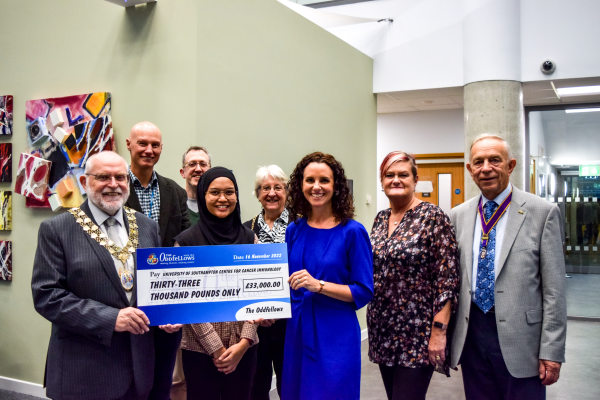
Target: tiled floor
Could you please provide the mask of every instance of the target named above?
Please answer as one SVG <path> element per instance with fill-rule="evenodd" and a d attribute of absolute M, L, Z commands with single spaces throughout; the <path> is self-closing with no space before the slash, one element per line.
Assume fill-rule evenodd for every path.
<path fill-rule="evenodd" d="M 559 381 L 547 389 L 547 400 L 600 400 L 600 374 L 599 370 L 600 362 L 600 323 L 592 322 L 569 321 L 567 338 L 566 357 L 567 362 L 563 365 Z M 386 398 L 378 367 L 368 361 L 367 352 L 367 342 L 363 341 L 362 348 L 361 400 L 385 400 Z M 427 400 L 461 400 L 465 399 L 460 370 L 449 378 L 435 373 L 428 391 Z M 275 390 L 271 394 L 271 400 L 279 399 Z"/>

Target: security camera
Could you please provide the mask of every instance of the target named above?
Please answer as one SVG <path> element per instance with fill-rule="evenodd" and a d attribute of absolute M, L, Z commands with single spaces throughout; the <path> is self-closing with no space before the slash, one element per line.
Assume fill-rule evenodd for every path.
<path fill-rule="evenodd" d="M 553 61 L 548 59 L 542 63 L 540 68 L 542 73 L 548 75 L 552 74 L 555 71 L 556 67 L 556 63 Z"/>

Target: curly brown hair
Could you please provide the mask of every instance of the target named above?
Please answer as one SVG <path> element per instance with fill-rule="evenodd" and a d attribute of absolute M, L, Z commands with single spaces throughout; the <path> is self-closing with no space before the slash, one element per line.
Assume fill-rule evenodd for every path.
<path fill-rule="evenodd" d="M 307 218 L 311 215 L 312 209 L 311 205 L 305 197 L 302 188 L 305 168 L 311 163 L 323 163 L 329 166 L 333 172 L 334 182 L 334 193 L 332 197 L 332 209 L 335 219 L 343 224 L 349 220 L 354 218 L 355 212 L 352 195 L 348 183 L 342 164 L 331 155 L 320 152 L 314 152 L 304 157 L 296 166 L 290 177 L 288 188 L 287 202 L 291 217 L 294 222 L 299 218 L 303 216 Z"/>

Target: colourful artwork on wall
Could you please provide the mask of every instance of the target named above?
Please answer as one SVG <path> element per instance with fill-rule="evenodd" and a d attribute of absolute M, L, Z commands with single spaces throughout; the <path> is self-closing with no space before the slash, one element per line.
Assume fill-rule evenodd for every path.
<path fill-rule="evenodd" d="M 12 279 L 12 241 L 0 241 L 0 280 L 11 281 Z"/>
<path fill-rule="evenodd" d="M 11 135 L 13 131 L 13 96 L 0 96 L 0 135 Z"/>
<path fill-rule="evenodd" d="M 57 98 L 26 101 L 27 138 L 29 154 L 51 162 L 51 166 L 48 179 L 48 192 L 43 194 L 43 199 L 29 197 L 26 203 L 26 207 L 51 207 L 47 199 L 53 194 L 57 194 L 57 188 L 66 185 L 60 183 L 66 180 L 71 180 L 82 173 L 88 158 L 99 151 L 110 150 L 116 151 L 115 142 L 110 114 L 111 106 L 111 94 L 106 92 L 95 93 Z M 69 193 L 68 197 L 60 197 L 60 206 L 64 207 L 79 206 L 83 201 L 83 195 L 77 186 L 73 193 Z"/>
<path fill-rule="evenodd" d="M 0 182 L 12 182 L 12 143 L 0 143 Z"/>
<path fill-rule="evenodd" d="M 15 186 L 15 192 L 43 203 L 46 199 L 46 196 L 51 167 L 51 162 L 27 153 L 21 153 Z"/>
<path fill-rule="evenodd" d="M 12 230 L 12 191 L 0 191 L 0 230 Z"/>

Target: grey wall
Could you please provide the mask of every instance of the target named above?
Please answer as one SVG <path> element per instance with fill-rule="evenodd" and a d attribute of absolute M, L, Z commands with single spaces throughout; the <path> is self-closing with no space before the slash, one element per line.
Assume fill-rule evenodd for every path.
<path fill-rule="evenodd" d="M 14 137 L 0 140 L 12 142 L 14 158 L 26 150 L 24 106 L 27 100 L 103 91 L 112 92 L 113 120 L 119 151 L 127 159 L 125 139 L 132 124 L 149 119 L 163 130 L 164 149 L 157 171 L 184 184 L 179 174 L 181 154 L 191 144 L 205 145 L 211 151 L 215 165 L 224 165 L 234 170 L 240 184 L 243 219 L 247 219 L 259 211 L 258 203 L 251 196 L 254 172 L 259 165 L 277 163 L 289 173 L 298 160 L 309 151 L 320 150 L 332 153 L 342 161 L 360 199 L 377 191 L 373 172 L 376 162 L 376 107 L 372 89 L 372 60 L 275 1 L 254 0 L 202 1 L 188 0 L 160 1 L 154 5 L 125 9 L 100 0 L 90 1 L 0 0 L 0 35 L 3 39 L 0 55 L 0 95 L 14 94 Z M 13 232 L 0 232 L 0 240 L 13 240 L 13 282 L 0 282 L 0 376 L 42 383 L 50 325 L 34 311 L 31 296 L 30 281 L 38 227 L 41 221 L 54 215 L 51 211 L 27 209 L 22 196 L 13 197 Z M 357 200 L 358 220 L 370 228 L 375 214 L 375 208 Z M 1 184 L 0 189 L 8 190 L 13 184 Z M 364 310 L 358 313 L 364 327 Z"/>

